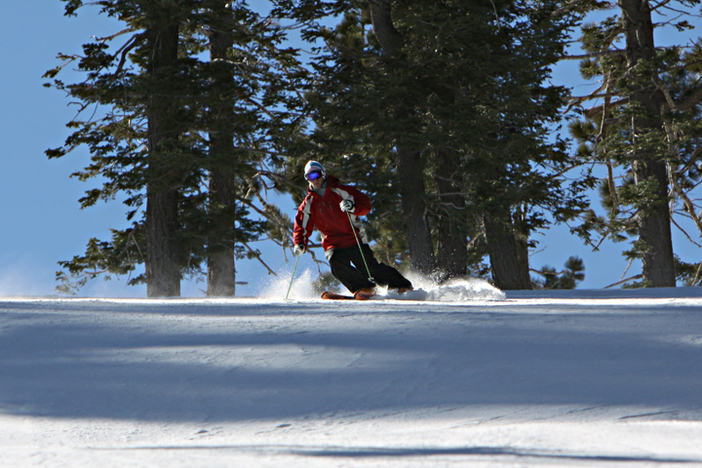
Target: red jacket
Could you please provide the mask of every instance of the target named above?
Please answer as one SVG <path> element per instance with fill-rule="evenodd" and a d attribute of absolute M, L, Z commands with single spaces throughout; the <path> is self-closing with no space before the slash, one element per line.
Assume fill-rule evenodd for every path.
<path fill-rule="evenodd" d="M 322 234 L 322 245 L 325 250 L 349 248 L 357 244 L 347 213 L 341 211 L 340 204 L 342 200 L 349 199 L 353 201 L 355 205 L 354 213 L 349 213 L 357 234 L 362 242 L 367 243 L 366 236 L 361 224 L 357 217 L 366 215 L 371 211 L 371 205 L 369 197 L 354 187 L 340 184 L 338 178 L 330 175 L 326 177 L 327 187 L 323 198 L 309 187 L 308 194 L 298 209 L 295 219 L 293 236 L 295 245 L 299 244 L 306 246 L 315 226 Z"/>

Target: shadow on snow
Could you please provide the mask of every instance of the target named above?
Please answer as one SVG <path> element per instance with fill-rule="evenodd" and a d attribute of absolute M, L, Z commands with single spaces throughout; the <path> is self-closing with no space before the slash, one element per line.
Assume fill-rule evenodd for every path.
<path fill-rule="evenodd" d="M 702 315 L 696 307 L 680 307 L 643 312 L 635 308 L 570 308 L 562 306 L 474 306 L 469 309 L 445 306 L 418 311 L 411 305 L 385 305 L 362 309 L 355 303 L 343 310 L 317 304 L 225 305 L 120 305 L 109 303 L 17 303 L 0 303 L 0 413 L 69 418 L 102 418 L 159 421 L 231 421 L 290 418 L 339 413 L 399 411 L 441 407 L 466 408 L 493 405 L 529 405 L 633 406 L 699 412 L 702 383 L 702 345 L 681 342 L 684 336 L 702 336 Z M 159 317 L 169 324 L 177 328 L 163 328 Z M 131 320 L 135 316 L 149 318 L 145 321 Z M 380 451 L 379 456 L 400 456 Z M 319 328 L 304 325 L 322 323 Z"/>

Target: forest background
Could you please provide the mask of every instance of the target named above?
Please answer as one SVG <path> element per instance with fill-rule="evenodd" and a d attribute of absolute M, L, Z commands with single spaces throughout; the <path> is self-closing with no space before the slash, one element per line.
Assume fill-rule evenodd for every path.
<path fill-rule="evenodd" d="M 47 161 L 43 151 L 61 144 L 69 133 L 64 126 L 75 114 L 75 109 L 67 106 L 67 99 L 60 92 L 40 87 L 49 80 L 40 78 L 49 69 L 58 65 L 56 53 L 77 53 L 91 35 L 103 37 L 117 31 L 116 22 L 97 14 L 97 7 L 81 9 L 77 18 L 63 18 L 63 3 L 51 1 L 14 3 L 3 19 L 3 34 L 16 39 L 5 41 L 16 46 L 3 50 L 5 67 L 2 73 L 2 127 L 6 168 L 2 176 L 6 226 L 2 234 L 0 289 L 3 294 L 48 294 L 52 289 L 56 261 L 68 259 L 82 252 L 89 237 L 109 238 L 108 228 L 125 229 L 129 224 L 124 218 L 125 209 L 119 200 L 79 210 L 77 201 L 90 184 L 68 179 L 68 175 L 88 164 L 89 155 L 85 148 L 79 148 L 66 157 Z M 540 242 L 530 260 L 533 269 L 549 263 L 559 269 L 569 256 L 578 255 L 584 259 L 586 277 L 579 287 L 598 288 L 619 281 L 628 263 L 619 253 L 629 247 L 626 242 L 617 244 L 607 241 L 594 253 L 565 227 L 557 226 L 533 237 Z M 266 282 L 266 270 L 254 260 L 237 262 L 237 280 L 250 283 L 239 288 L 238 294 L 256 294 L 258 285 Z M 565 61 L 556 66 L 551 80 L 553 84 L 572 87 L 574 94 L 584 95 L 583 81 L 578 78 L 577 61 Z M 80 292 L 87 295 L 141 295 L 143 290 L 125 287 L 124 282 L 116 281 L 105 283 L 97 280 Z M 657 45 L 684 44 L 691 45 L 695 31 L 678 32 L 671 27 L 656 30 Z M 700 249 L 673 228 L 675 252 L 688 261 L 698 261 Z M 280 273 L 290 269 L 277 245 L 260 247 L 270 270 Z M 270 201 L 291 217 L 297 204 L 287 197 L 275 197 Z M 202 295 L 203 282 L 184 282 L 183 295 Z M 591 203 L 596 207 L 600 204 L 593 194 Z M 628 275 L 641 268 L 634 263 Z M 578 53 L 576 43 L 569 53 Z M 685 228 L 694 234 L 694 226 Z M 581 34 L 573 31 L 573 39 Z M 576 151 L 574 143 L 568 151 Z"/>

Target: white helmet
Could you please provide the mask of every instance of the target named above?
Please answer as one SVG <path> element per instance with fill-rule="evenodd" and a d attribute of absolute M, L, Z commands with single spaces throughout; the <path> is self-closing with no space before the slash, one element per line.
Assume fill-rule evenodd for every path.
<path fill-rule="evenodd" d="M 314 172 L 321 173 L 322 177 L 326 177 L 326 173 L 323 166 L 319 162 L 315 161 L 308 161 L 304 169 L 304 174 L 305 178 L 309 180 L 309 174 Z"/>

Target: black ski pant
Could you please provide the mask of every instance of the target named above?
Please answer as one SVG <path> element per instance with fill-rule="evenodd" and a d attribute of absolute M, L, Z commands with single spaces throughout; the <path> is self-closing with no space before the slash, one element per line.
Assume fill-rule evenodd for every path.
<path fill-rule="evenodd" d="M 332 274 L 348 289 L 354 293 L 361 289 L 374 287 L 378 284 L 392 289 L 401 288 L 411 288 L 413 284 L 394 268 L 379 262 L 375 258 L 371 249 L 367 244 L 362 244 L 363 252 L 368 268 L 375 283 L 371 282 L 358 246 L 335 250 L 330 260 Z"/>

